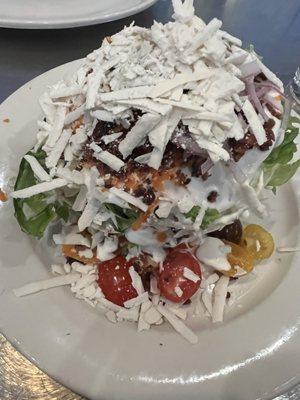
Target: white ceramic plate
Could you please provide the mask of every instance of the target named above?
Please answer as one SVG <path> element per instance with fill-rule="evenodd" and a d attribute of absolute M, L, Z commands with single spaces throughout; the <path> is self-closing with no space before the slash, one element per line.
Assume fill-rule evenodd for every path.
<path fill-rule="evenodd" d="M 292 255 L 274 255 L 272 262 L 262 268 L 264 272 L 257 285 L 242 297 L 236 306 L 227 313 L 223 324 L 214 326 L 208 321 L 204 320 L 188 322 L 199 336 L 199 345 L 189 345 L 166 324 L 139 335 L 134 324 L 111 324 L 106 318 L 86 304 L 75 299 L 67 288 L 59 288 L 23 298 L 15 298 L 11 290 L 30 281 L 50 276 L 47 267 L 50 261 L 39 245 L 21 233 L 13 216 L 11 204 L 0 204 L 0 330 L 23 354 L 58 381 L 91 399 L 128 400 L 182 399 L 247 400 L 271 398 L 300 380 L 300 305 L 300 283 L 299 252 Z M 36 121 L 40 114 L 38 99 L 48 85 L 55 82 L 78 65 L 77 61 L 59 67 L 44 74 L 25 85 L 3 103 L 0 107 L 0 187 L 5 186 L 11 174 L 16 172 L 22 155 L 35 143 Z M 280 190 L 278 195 L 270 199 L 272 231 L 277 242 L 291 246 L 298 245 L 300 178 Z M 10 123 L 2 122 L 9 117 Z"/>
<path fill-rule="evenodd" d="M 110 21 L 118 19 L 138 13 L 154 4 L 158 0 L 41 0 L 0 0 L 0 27 L 37 29 L 62 28 L 91 25 Z"/>

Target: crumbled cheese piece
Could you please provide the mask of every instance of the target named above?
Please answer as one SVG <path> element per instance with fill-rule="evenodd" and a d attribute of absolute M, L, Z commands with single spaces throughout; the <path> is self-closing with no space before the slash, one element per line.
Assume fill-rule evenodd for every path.
<path fill-rule="evenodd" d="M 114 122 L 116 118 L 113 112 L 112 112 L 105 110 L 96 110 L 92 112 L 91 111 L 91 116 L 97 119 L 102 121 L 109 122 L 113 123 Z"/>
<path fill-rule="evenodd" d="M 51 270 L 53 274 L 62 275 L 66 274 L 65 273 L 64 267 L 60 265 L 54 264 L 51 265 Z"/>
<path fill-rule="evenodd" d="M 266 212 L 266 208 L 261 202 L 259 199 L 257 194 L 254 188 L 250 185 L 248 180 L 247 180 L 241 185 L 242 189 L 242 192 L 244 196 L 245 201 L 246 201 L 250 208 L 257 212 L 260 216 L 264 216 Z"/>
<path fill-rule="evenodd" d="M 219 275 L 215 273 L 214 273 L 210 275 L 205 279 L 202 279 L 200 288 L 206 288 L 210 285 L 211 285 L 215 283 L 219 280 Z"/>
<path fill-rule="evenodd" d="M 151 275 L 150 280 L 150 292 L 154 294 L 158 294 L 160 293 L 160 289 L 159 291 L 157 284 L 157 280 L 155 276 Z"/>
<path fill-rule="evenodd" d="M 99 303 L 99 305 L 101 305 L 107 309 L 113 311 L 117 313 L 118 312 L 124 308 L 120 306 L 119 306 L 114 303 L 110 302 L 110 301 L 103 297 L 103 295 L 99 295 L 99 297 L 97 299 Z"/>
<path fill-rule="evenodd" d="M 189 82 L 198 81 L 209 78 L 218 71 L 215 69 L 203 69 L 202 71 L 198 71 L 193 73 L 187 73 L 177 74 L 173 79 L 165 80 L 157 84 L 155 88 L 153 88 L 149 96 L 153 98 L 159 97 L 165 93 L 177 87 L 185 84 Z"/>
<path fill-rule="evenodd" d="M 143 292 L 142 294 L 137 296 L 137 297 L 131 299 L 124 302 L 124 307 L 128 308 L 135 307 L 136 307 L 149 300 L 148 292 Z"/>
<path fill-rule="evenodd" d="M 182 289 L 177 285 L 176 287 L 175 285 L 174 291 L 178 297 L 182 297 L 183 293 Z"/>
<path fill-rule="evenodd" d="M 139 315 L 139 307 L 137 306 L 135 306 L 129 309 L 122 308 L 121 310 L 117 312 L 117 319 L 118 321 L 122 321 L 125 320 L 134 322 L 138 321 Z"/>
<path fill-rule="evenodd" d="M 84 115 L 85 109 L 85 104 L 82 104 L 82 105 L 67 114 L 64 121 L 64 126 L 68 125 L 78 120 Z"/>
<path fill-rule="evenodd" d="M 118 248 L 118 239 L 115 235 L 115 237 L 109 237 L 105 238 L 103 243 L 97 245 L 97 258 L 101 261 L 107 261 L 115 257 L 114 251 L 115 252 Z"/>
<path fill-rule="evenodd" d="M 221 28 L 222 24 L 222 22 L 216 18 L 213 18 L 205 27 L 202 31 L 197 34 L 193 39 L 193 41 L 189 49 L 190 53 L 191 52 L 197 49 L 201 46 L 211 37 Z"/>
<path fill-rule="evenodd" d="M 113 311 L 110 310 L 106 312 L 105 315 L 110 322 L 114 323 L 118 322 L 117 321 L 116 313 Z"/>
<path fill-rule="evenodd" d="M 141 99 L 149 96 L 150 93 L 153 88 L 148 86 L 140 86 L 138 87 L 128 88 L 120 90 L 110 92 L 106 93 L 100 93 L 98 97 L 100 101 L 104 102 L 111 101 L 126 100 L 137 99 Z"/>
<path fill-rule="evenodd" d="M 90 226 L 99 209 L 100 206 L 98 200 L 94 199 L 89 200 L 84 209 L 78 221 L 78 227 L 80 232 Z"/>
<path fill-rule="evenodd" d="M 242 41 L 240 39 L 233 36 L 227 32 L 223 31 L 224 30 L 219 30 L 218 33 L 221 37 L 225 39 L 229 42 L 232 43 L 237 46 L 240 47 L 242 46 Z"/>
<path fill-rule="evenodd" d="M 105 144 L 107 144 L 111 143 L 117 139 L 121 136 L 122 136 L 123 133 L 121 132 L 117 132 L 115 133 L 114 133 L 107 135 L 102 136 L 101 139 Z"/>
<path fill-rule="evenodd" d="M 144 315 L 147 310 L 148 310 L 152 307 L 152 303 L 149 300 L 141 304 L 141 306 L 140 313 L 138 323 L 138 331 L 140 332 L 144 330 L 149 330 L 151 325 L 144 320 Z"/>
<path fill-rule="evenodd" d="M 53 98 L 69 97 L 81 94 L 82 89 L 80 85 L 73 84 L 73 85 L 68 87 L 65 83 L 61 82 L 59 82 L 59 83 L 53 86 L 50 91 L 50 97 Z"/>
<path fill-rule="evenodd" d="M 100 70 L 94 71 L 88 75 L 87 79 L 87 83 L 86 104 L 86 108 L 89 109 L 93 108 L 95 105 L 98 89 L 100 86 L 101 81 L 104 79 L 104 74 L 102 69 L 98 69 Z"/>
<path fill-rule="evenodd" d="M 138 321 L 138 332 L 140 332 L 144 330 L 149 330 L 150 328 L 150 324 L 149 324 L 146 322 L 145 322 L 142 314 L 141 313 Z"/>
<path fill-rule="evenodd" d="M 184 23 L 191 21 L 194 17 L 194 11 L 193 1 L 191 0 L 187 0 L 183 1 L 179 0 L 172 0 L 172 1 L 174 12 L 173 16 L 174 20 L 177 20 Z"/>
<path fill-rule="evenodd" d="M 257 141 L 258 145 L 261 145 L 266 142 L 267 139 L 265 130 L 259 118 L 259 117 L 251 103 L 248 99 L 246 99 L 242 107 L 242 109 L 249 124 L 252 132 L 254 135 Z"/>
<path fill-rule="evenodd" d="M 119 145 L 119 149 L 124 158 L 131 154 L 132 150 L 140 144 L 141 142 L 147 135 L 159 122 L 161 118 L 160 116 L 154 115 L 147 113 L 142 116 L 137 122 L 134 126 L 127 134 L 125 138 L 121 141 Z"/>
<path fill-rule="evenodd" d="M 46 165 L 48 168 L 52 168 L 56 166 L 73 132 L 69 129 L 65 130 L 63 130 L 62 133 L 54 146 L 48 155 L 46 159 Z"/>
<path fill-rule="evenodd" d="M 161 319 L 161 315 L 156 308 L 152 306 L 151 308 L 150 308 L 145 312 L 143 317 L 145 321 L 146 322 L 151 325 L 151 324 L 155 324 Z"/>
<path fill-rule="evenodd" d="M 79 251 L 78 254 L 81 258 L 82 257 L 89 259 L 93 258 L 94 255 L 92 250 L 90 249 L 84 249 L 86 250 Z"/>
<path fill-rule="evenodd" d="M 53 240 L 55 244 L 60 245 L 64 244 L 73 245 L 82 245 L 88 247 L 90 247 L 90 240 L 86 237 L 82 235 L 79 233 L 70 233 L 65 235 L 61 234 L 54 234 L 53 236 Z"/>
<path fill-rule="evenodd" d="M 71 265 L 67 263 L 65 264 L 64 265 L 64 270 L 66 274 L 69 274 L 71 271 Z"/>
<path fill-rule="evenodd" d="M 133 266 L 130 266 L 129 270 L 129 274 L 131 278 L 132 282 L 132 285 L 136 291 L 138 295 L 141 295 L 144 291 L 144 289 L 141 277 L 140 276 L 135 270 Z"/>
<path fill-rule="evenodd" d="M 157 308 L 158 312 L 162 314 L 169 322 L 178 333 L 180 334 L 187 340 L 191 343 L 194 344 L 198 343 L 198 337 L 180 320 L 175 314 L 168 310 L 168 308 L 164 306 L 158 305 Z"/>
<path fill-rule="evenodd" d="M 12 192 L 10 196 L 14 198 L 26 198 L 34 196 L 34 195 L 50 191 L 64 186 L 67 185 L 67 181 L 64 179 L 59 178 L 55 179 L 51 180 L 53 181 L 40 183 L 30 187 Z"/>
<path fill-rule="evenodd" d="M 210 291 L 205 290 L 202 295 L 202 301 L 205 307 L 209 314 L 210 315 L 212 315 L 212 310 L 213 306 L 212 299 L 212 292 Z"/>
<path fill-rule="evenodd" d="M 200 279 L 201 278 L 190 269 L 186 267 L 184 267 L 183 273 L 183 277 L 194 282 L 195 283 L 197 283 Z"/>
<path fill-rule="evenodd" d="M 146 229 L 141 229 L 136 231 L 131 229 L 129 229 L 125 232 L 125 236 L 128 241 L 135 244 L 142 246 L 149 246 L 156 245 L 159 243 L 156 238 L 154 230 L 150 228 L 144 228 Z"/>
<path fill-rule="evenodd" d="M 97 145 L 93 142 L 90 146 L 91 149 L 95 151 L 94 152 L 93 156 L 102 162 L 107 165 L 114 170 L 118 172 L 125 164 L 121 159 L 112 154 L 105 150 L 103 150 Z"/>
<path fill-rule="evenodd" d="M 170 113 L 167 124 L 168 128 L 167 131 L 164 132 L 163 136 L 163 140 L 158 143 L 157 148 L 155 143 L 154 139 L 153 141 L 155 146 L 151 154 L 148 164 L 151 167 L 155 169 L 159 169 L 163 157 L 164 151 L 175 129 L 180 121 L 182 115 L 178 110 L 174 110 Z"/>
<path fill-rule="evenodd" d="M 217 281 L 214 291 L 214 299 L 212 311 L 212 320 L 214 323 L 217 322 L 221 322 L 223 321 L 223 317 L 224 309 L 226 301 L 227 291 L 229 281 L 229 277 L 223 276 Z"/>
<path fill-rule="evenodd" d="M 277 252 L 281 253 L 285 253 L 296 252 L 300 251 L 300 247 L 277 247 Z"/>
<path fill-rule="evenodd" d="M 110 188 L 109 191 L 113 194 L 119 197 L 129 203 L 140 209 L 144 212 L 146 212 L 148 208 L 149 207 L 145 204 L 139 199 L 133 196 L 121 189 L 114 187 L 112 188 Z"/>
<path fill-rule="evenodd" d="M 44 148 L 46 149 L 50 147 L 50 148 L 54 146 L 59 138 L 63 130 L 66 113 L 67 108 L 64 106 L 60 107 L 57 107 L 55 113 L 53 122 L 50 132 L 49 130 L 48 138 L 45 144 Z"/>
<path fill-rule="evenodd" d="M 155 214 L 160 218 L 167 218 L 169 215 L 174 205 L 172 202 L 160 200 L 158 208 L 155 210 Z"/>
<path fill-rule="evenodd" d="M 64 275 L 56 277 L 30 283 L 23 286 L 19 288 L 13 290 L 14 294 L 18 297 L 20 297 L 35 293 L 52 288 L 67 285 L 69 285 L 75 282 L 80 278 L 79 274 L 74 273 L 72 274 Z"/>
<path fill-rule="evenodd" d="M 187 310 L 181 307 L 180 308 L 170 307 L 169 306 L 170 311 L 172 311 L 175 315 L 181 319 L 186 320 L 187 316 Z"/>
<path fill-rule="evenodd" d="M 269 80 L 276 85 L 279 89 L 283 89 L 283 85 L 280 79 L 264 64 L 262 62 L 255 54 L 256 58 L 256 61 L 258 64 L 262 72 L 267 78 Z"/>
<path fill-rule="evenodd" d="M 86 198 L 87 194 L 87 190 L 86 186 L 81 186 L 77 196 L 73 204 L 72 209 L 75 211 L 83 211 L 83 210 L 85 207 L 87 201 Z"/>
<path fill-rule="evenodd" d="M 51 179 L 49 175 L 40 164 L 36 158 L 28 154 L 24 156 L 24 158 L 29 164 L 35 176 L 41 181 L 50 181 Z"/>

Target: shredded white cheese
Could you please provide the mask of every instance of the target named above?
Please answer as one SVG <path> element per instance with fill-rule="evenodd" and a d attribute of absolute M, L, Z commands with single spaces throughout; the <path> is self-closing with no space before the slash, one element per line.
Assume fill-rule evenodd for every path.
<path fill-rule="evenodd" d="M 35 293 L 52 288 L 67 285 L 69 285 L 75 282 L 79 279 L 80 275 L 75 273 L 71 274 L 56 277 L 27 284 L 19 288 L 13 290 L 15 295 L 18 297 L 20 297 Z"/>
<path fill-rule="evenodd" d="M 58 178 L 48 182 L 43 182 L 27 188 L 15 191 L 10 194 L 12 198 L 26 198 L 31 197 L 40 193 L 42 193 L 50 191 L 64 186 L 67 185 L 67 181 L 64 179 Z"/>
<path fill-rule="evenodd" d="M 157 308 L 158 312 L 163 315 L 178 333 L 191 343 L 194 344 L 198 343 L 198 338 L 181 320 L 165 306 L 158 305 Z"/>

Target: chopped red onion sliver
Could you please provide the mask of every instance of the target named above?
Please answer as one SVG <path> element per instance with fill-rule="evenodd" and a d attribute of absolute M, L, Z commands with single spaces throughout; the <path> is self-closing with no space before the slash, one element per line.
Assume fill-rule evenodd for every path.
<path fill-rule="evenodd" d="M 253 78 L 251 79 L 246 80 L 246 88 L 248 92 L 248 95 L 249 99 L 258 112 L 263 118 L 266 122 L 269 119 L 262 106 L 256 92 L 253 80 Z"/>
<path fill-rule="evenodd" d="M 262 81 L 264 82 L 254 82 L 254 85 L 257 87 L 264 87 L 268 88 L 273 89 L 278 92 L 281 96 L 285 97 L 284 93 L 274 84 L 270 82 L 266 81 Z"/>
<path fill-rule="evenodd" d="M 260 99 L 262 99 L 264 96 L 269 90 L 267 87 L 262 87 L 256 91 L 257 97 Z"/>

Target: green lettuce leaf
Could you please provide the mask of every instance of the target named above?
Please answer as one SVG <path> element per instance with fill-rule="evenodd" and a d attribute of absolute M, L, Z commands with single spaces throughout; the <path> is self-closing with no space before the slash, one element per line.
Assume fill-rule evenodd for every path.
<path fill-rule="evenodd" d="M 22 230 L 28 234 L 37 237 L 43 236 L 45 230 L 50 223 L 59 218 L 63 218 L 66 222 L 68 220 L 70 209 L 67 203 L 57 201 L 51 202 L 52 193 L 48 192 L 35 195 L 29 198 L 23 199 L 14 199 L 14 203 L 15 215 Z M 23 158 L 20 165 L 17 179 L 15 185 L 14 190 L 20 190 L 34 185 L 40 182 L 35 177 L 29 163 Z M 46 153 L 40 149 L 36 152 L 30 151 L 27 154 L 34 156 L 43 167 L 47 170 L 45 163 Z M 24 213 L 25 208 L 31 212 Z"/>
<path fill-rule="evenodd" d="M 276 188 L 284 184 L 292 178 L 300 166 L 300 160 L 292 161 L 297 150 L 297 146 L 294 142 L 299 133 L 299 128 L 294 126 L 294 123 L 300 123 L 300 119 L 291 116 L 289 123 L 287 130 L 286 130 L 283 142 L 278 146 L 274 148 L 262 165 L 266 187 L 271 188 L 274 193 L 276 193 Z"/>
<path fill-rule="evenodd" d="M 210 208 L 209 207 L 206 211 L 202 221 L 201 228 L 204 229 L 208 228 L 209 225 L 215 221 L 220 218 L 221 215 L 218 210 Z"/>
<path fill-rule="evenodd" d="M 205 212 L 202 222 L 201 227 L 202 229 L 206 229 L 209 225 L 219 218 L 220 218 L 221 215 L 218 210 L 210 208 L 208 208 Z M 194 206 L 189 212 L 185 214 L 185 217 L 191 219 L 194 223 L 196 219 L 199 212 L 201 208 L 200 206 Z"/>
<path fill-rule="evenodd" d="M 119 206 L 110 203 L 106 203 L 105 205 L 108 210 L 112 212 L 115 216 L 117 226 L 114 227 L 121 233 L 125 232 L 127 229 L 131 227 L 134 222 L 135 222 L 139 215 L 140 214 L 131 209 L 124 209 Z"/>
<path fill-rule="evenodd" d="M 191 210 L 187 213 L 186 212 L 185 217 L 191 219 L 194 223 L 196 219 L 196 218 L 199 213 L 200 209 L 201 209 L 200 206 L 193 206 Z"/>

